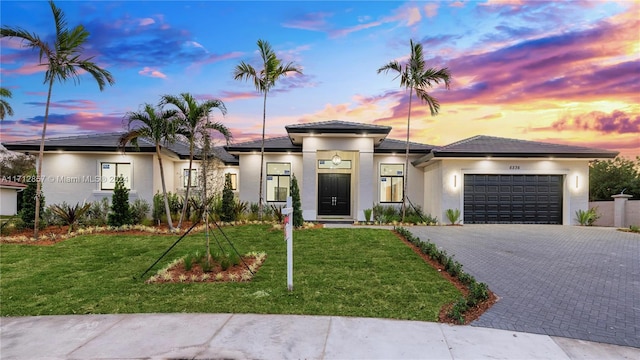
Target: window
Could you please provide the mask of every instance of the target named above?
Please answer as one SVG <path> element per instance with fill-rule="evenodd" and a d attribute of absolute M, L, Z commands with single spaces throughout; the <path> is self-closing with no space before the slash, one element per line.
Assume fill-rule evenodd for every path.
<path fill-rule="evenodd" d="M 131 163 L 124 163 L 102 162 L 100 167 L 101 169 L 101 190 L 112 190 L 115 188 L 116 178 L 120 176 L 124 178 L 124 185 L 126 189 L 131 189 Z"/>
<path fill-rule="evenodd" d="M 403 198 L 403 176 L 404 164 L 381 164 L 380 171 L 380 202 L 402 202 Z"/>
<path fill-rule="evenodd" d="M 197 169 L 191 169 L 191 179 L 190 187 L 197 187 L 199 183 L 198 180 L 198 173 Z M 189 169 L 183 169 L 183 187 L 186 188 L 189 180 Z"/>
<path fill-rule="evenodd" d="M 226 173 L 225 176 L 225 182 L 227 177 L 228 179 L 229 177 L 231 184 L 231 190 L 237 190 L 237 174 L 233 173 Z"/>
<path fill-rule="evenodd" d="M 267 201 L 285 201 L 289 193 L 290 184 L 291 164 L 289 163 L 267 163 L 267 195 L 266 197 Z"/>

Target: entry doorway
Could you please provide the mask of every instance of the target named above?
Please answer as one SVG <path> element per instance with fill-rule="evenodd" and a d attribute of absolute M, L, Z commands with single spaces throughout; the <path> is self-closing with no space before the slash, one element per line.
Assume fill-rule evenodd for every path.
<path fill-rule="evenodd" d="M 320 173 L 318 176 L 318 215 L 324 215 L 347 216 L 351 214 L 350 210 L 351 204 L 351 193 L 350 189 L 351 183 L 351 174 L 331 173 Z"/>

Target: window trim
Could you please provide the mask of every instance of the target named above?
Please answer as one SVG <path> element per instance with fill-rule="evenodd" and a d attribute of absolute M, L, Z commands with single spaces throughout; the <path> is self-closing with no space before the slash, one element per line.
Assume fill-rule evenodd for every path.
<path fill-rule="evenodd" d="M 183 188 L 185 188 L 186 190 L 187 184 L 188 176 L 187 172 L 192 171 L 195 173 L 193 175 L 192 173 L 190 189 L 191 188 L 197 188 L 199 187 L 198 170 L 197 168 L 191 168 L 191 170 L 187 168 L 183 168 Z"/>
<path fill-rule="evenodd" d="M 379 186 L 379 195 L 378 193 L 380 203 L 391 204 L 398 204 L 403 202 L 404 196 L 405 167 L 405 164 L 399 163 L 380 163 L 379 172 L 378 182 Z M 394 199 L 393 193 L 394 195 L 393 179 L 402 179 L 402 186 L 399 191 L 401 192 L 399 201 L 386 201 L 382 200 L 382 195 L 381 197 L 382 189 L 382 178 L 390 178 L 392 184 L 390 185 L 391 193 L 391 199 Z M 382 167 L 386 165 L 402 166 L 402 175 L 384 175 L 382 172 Z"/>
<path fill-rule="evenodd" d="M 128 190 L 132 190 L 132 178 L 133 166 L 131 162 L 104 161 L 100 161 L 99 164 L 100 177 L 99 188 L 100 191 L 115 191 L 115 178 L 112 179 L 108 178 L 108 175 L 103 175 L 103 170 L 105 169 L 102 167 L 106 164 L 115 165 L 116 169 L 115 168 L 116 178 L 118 173 L 118 165 L 128 165 L 130 168 L 127 182 L 125 182 L 125 186 Z M 113 184 L 113 188 L 105 188 L 104 186 L 105 182 L 107 184 Z M 128 182 L 128 188 L 126 186 Z"/>
<path fill-rule="evenodd" d="M 267 175 L 265 186 L 266 186 L 270 176 L 277 179 L 277 188 L 280 188 L 280 178 L 288 178 L 287 196 L 291 195 L 290 194 L 291 188 L 290 189 L 291 183 L 291 162 L 266 162 L 266 177 Z M 284 174 L 277 174 L 269 173 L 269 165 L 276 164 L 288 165 L 289 169 L 288 170 L 284 170 Z M 282 202 L 287 200 L 280 200 L 276 199 L 270 200 L 269 197 L 269 192 L 267 187 L 266 196 L 266 202 Z M 273 195 L 276 196 L 275 192 Z"/>

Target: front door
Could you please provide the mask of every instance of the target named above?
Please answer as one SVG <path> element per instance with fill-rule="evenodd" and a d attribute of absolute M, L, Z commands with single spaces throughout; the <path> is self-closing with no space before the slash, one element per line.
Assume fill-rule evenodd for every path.
<path fill-rule="evenodd" d="M 351 182 L 350 178 L 351 174 L 338 174 L 320 173 L 318 176 L 318 215 L 335 215 L 346 216 L 350 215 L 350 186 Z"/>

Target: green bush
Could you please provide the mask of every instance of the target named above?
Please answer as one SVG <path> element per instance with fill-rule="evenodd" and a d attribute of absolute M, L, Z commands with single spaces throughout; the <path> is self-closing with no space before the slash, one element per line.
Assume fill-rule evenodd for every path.
<path fill-rule="evenodd" d="M 91 205 L 90 203 L 85 204 L 81 206 L 78 202 L 75 206 L 68 205 L 65 201 L 60 205 L 54 204 L 49 207 L 52 212 L 59 218 L 62 223 L 69 226 L 68 232 L 70 233 L 73 231 L 73 227 L 84 215 L 89 209 Z"/>
<path fill-rule="evenodd" d="M 146 218 L 151 209 L 149 204 L 143 199 L 135 199 L 130 206 L 132 224 L 141 224 Z"/>
<path fill-rule="evenodd" d="M 291 190 L 293 213 L 293 227 L 300 227 L 304 225 L 304 221 L 301 204 L 300 190 L 298 184 L 296 177 L 294 173 L 291 180 Z"/>
<path fill-rule="evenodd" d="M 234 196 L 233 192 L 231 188 L 231 183 L 230 174 L 226 174 L 225 178 L 225 182 L 223 191 L 221 208 L 220 215 L 220 219 L 225 222 L 231 222 L 236 220 L 236 216 L 234 202 Z"/>
<path fill-rule="evenodd" d="M 34 169 L 25 177 L 27 181 L 26 183 L 27 187 L 23 191 L 22 200 L 23 198 L 22 208 L 20 212 L 20 216 L 24 224 L 25 228 L 34 228 L 35 224 L 37 181 L 37 175 Z M 39 216 L 41 220 L 44 212 L 45 199 L 41 188 L 40 197 L 40 205 Z M 46 225 L 40 222 L 41 227 Z"/>
<path fill-rule="evenodd" d="M 117 177 L 113 194 L 112 201 L 111 211 L 108 215 L 108 224 L 111 226 L 119 227 L 123 225 L 131 224 L 132 220 L 129 202 L 129 190 L 124 187 L 124 179 L 121 177 Z"/>
<path fill-rule="evenodd" d="M 580 225 L 583 226 L 592 226 L 600 217 L 600 216 L 597 212 L 597 206 L 586 211 L 582 210 L 577 210 L 576 213 L 576 218 Z"/>
<path fill-rule="evenodd" d="M 103 226 L 107 224 L 108 218 L 108 214 L 110 210 L 109 199 L 105 197 L 98 201 L 92 202 L 89 208 L 84 217 L 81 221 L 86 225 L 95 226 Z"/>
<path fill-rule="evenodd" d="M 395 231 L 420 249 L 422 253 L 437 261 L 443 266 L 448 273 L 457 278 L 468 287 L 469 293 L 466 298 L 462 298 L 456 302 L 449 311 L 447 315 L 460 323 L 464 323 L 464 314 L 468 309 L 489 298 L 489 291 L 488 286 L 484 283 L 477 283 L 474 277 L 466 273 L 462 269 L 462 264 L 454 261 L 452 257 L 448 256 L 446 251 L 438 249 L 436 245 L 428 241 L 423 242 L 406 229 L 401 227 L 396 227 Z"/>
<path fill-rule="evenodd" d="M 453 225 L 457 224 L 460 220 L 459 218 L 460 218 L 461 213 L 459 209 L 447 209 L 446 212 L 446 216 L 450 223 Z"/>

